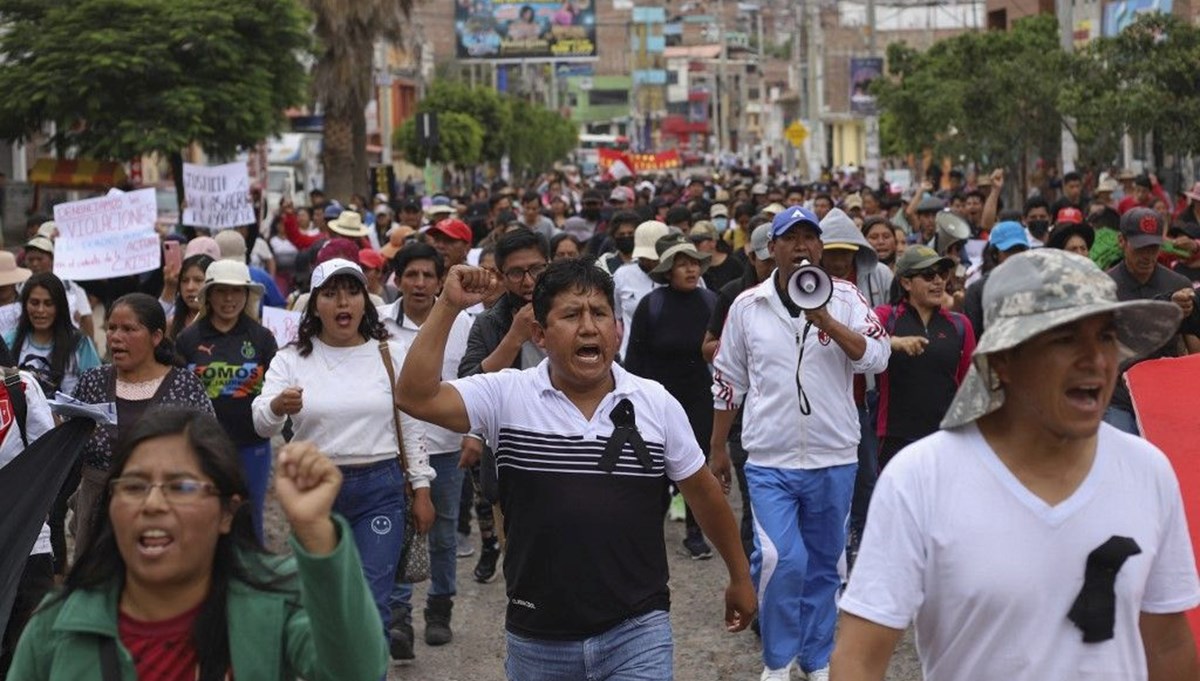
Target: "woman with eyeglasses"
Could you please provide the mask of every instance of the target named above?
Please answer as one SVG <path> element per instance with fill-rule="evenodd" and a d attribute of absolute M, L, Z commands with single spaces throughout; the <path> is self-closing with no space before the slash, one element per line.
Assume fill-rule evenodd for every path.
<path fill-rule="evenodd" d="M 386 671 L 386 654 L 381 640 L 361 633 L 378 623 L 348 524 L 331 512 L 343 479 L 337 467 L 311 444 L 295 442 L 280 449 L 275 474 L 275 492 L 291 530 L 292 559 L 269 555 L 258 542 L 246 502 L 249 494 L 235 448 L 213 417 L 190 409 L 169 408 L 152 412 L 134 426 L 113 459 L 86 546 L 61 591 L 46 602 L 30 622 L 18 646 L 10 678 L 31 681 L 166 679 L 350 680 L 377 681 Z"/>
<path fill-rule="evenodd" d="M 876 430 L 881 442 L 878 459 L 880 470 L 905 446 L 936 431 L 969 367 L 975 344 L 975 334 L 967 316 L 946 309 L 947 284 L 953 274 L 954 262 L 926 246 L 912 244 L 896 262 L 896 278 L 899 292 L 892 304 L 876 307 L 876 313 L 891 339 L 892 351 L 887 371 L 879 375 L 879 412 Z"/>

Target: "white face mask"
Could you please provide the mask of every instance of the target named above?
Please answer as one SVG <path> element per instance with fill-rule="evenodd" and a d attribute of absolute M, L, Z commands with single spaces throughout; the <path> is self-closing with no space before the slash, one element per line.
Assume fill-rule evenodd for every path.
<path fill-rule="evenodd" d="M 714 217 L 711 221 L 715 227 L 718 233 L 723 233 L 728 228 L 729 220 L 727 217 Z"/>

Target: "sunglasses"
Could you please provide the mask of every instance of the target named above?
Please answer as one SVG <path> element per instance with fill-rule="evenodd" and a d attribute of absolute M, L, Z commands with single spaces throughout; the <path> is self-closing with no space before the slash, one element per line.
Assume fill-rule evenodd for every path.
<path fill-rule="evenodd" d="M 934 270 L 925 270 L 911 274 L 911 278 L 919 278 L 927 282 L 932 282 L 936 279 L 949 280 L 950 276 L 949 270 L 945 269 L 938 269 Z"/>

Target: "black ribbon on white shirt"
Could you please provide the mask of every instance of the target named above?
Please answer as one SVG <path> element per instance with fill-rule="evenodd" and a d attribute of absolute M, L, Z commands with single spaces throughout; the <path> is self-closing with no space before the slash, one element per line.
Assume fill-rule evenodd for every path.
<path fill-rule="evenodd" d="M 610 413 L 609 417 L 613 424 L 614 428 L 599 464 L 601 469 L 606 472 L 610 472 L 614 470 L 624 448 L 627 443 L 632 447 L 635 455 L 643 467 L 648 471 L 652 470 L 653 463 L 647 446 L 636 426 L 636 417 L 633 405 L 627 397 L 619 401 Z"/>
<path fill-rule="evenodd" d="M 1136 541 L 1128 537 L 1113 536 L 1089 554 L 1086 563 L 1084 584 L 1067 616 L 1083 633 L 1083 643 L 1097 643 L 1112 639 L 1114 634 L 1116 607 L 1115 582 L 1117 574 L 1128 558 L 1142 552 Z"/>

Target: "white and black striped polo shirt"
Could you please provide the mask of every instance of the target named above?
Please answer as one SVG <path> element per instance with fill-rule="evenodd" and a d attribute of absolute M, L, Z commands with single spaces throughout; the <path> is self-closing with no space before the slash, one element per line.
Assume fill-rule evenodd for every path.
<path fill-rule="evenodd" d="M 668 481 L 686 479 L 701 469 L 705 461 L 681 405 L 660 384 L 631 374 L 613 364 L 614 390 L 605 397 L 590 420 L 550 382 L 548 360 L 534 368 L 470 376 L 452 382 L 466 405 L 473 432 L 481 432 L 494 444 L 507 542 L 504 569 L 508 593 L 507 630 L 531 638 L 577 640 L 596 635 L 629 618 L 655 609 L 669 609 L 668 574 L 663 529 Z M 645 467 L 627 443 L 611 473 L 601 469 L 601 458 L 614 427 L 609 414 L 625 398 L 633 405 L 637 428 L 650 452 L 650 467 Z"/>

